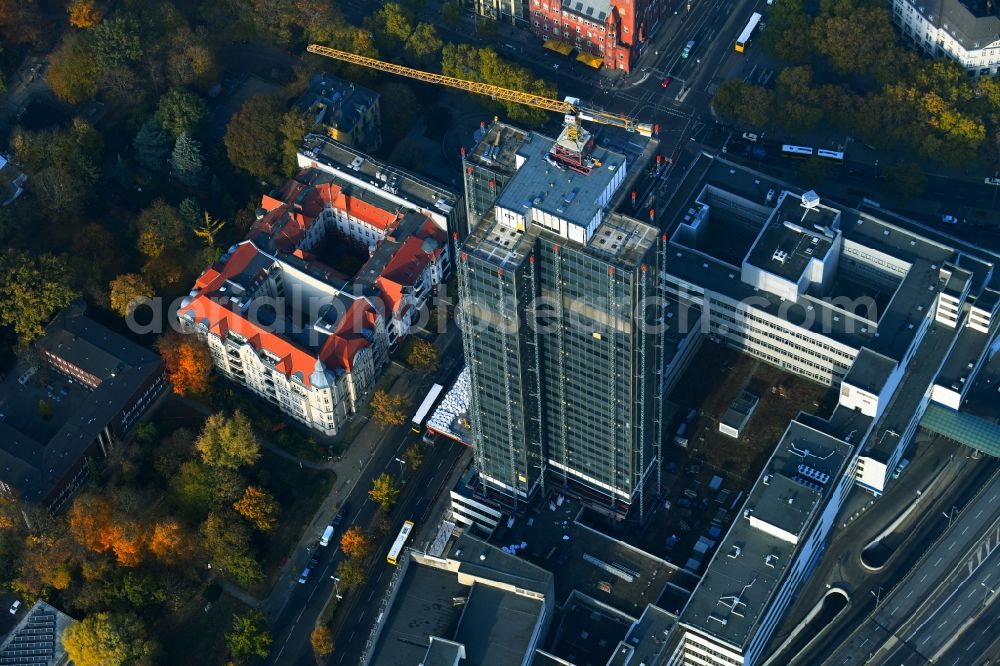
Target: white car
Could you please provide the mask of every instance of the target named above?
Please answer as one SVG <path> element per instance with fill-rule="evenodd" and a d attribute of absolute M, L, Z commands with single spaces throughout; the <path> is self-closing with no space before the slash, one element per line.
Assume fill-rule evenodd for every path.
<path fill-rule="evenodd" d="M 958 224 L 958 220 L 955 216 L 948 214 L 944 214 L 946 215 L 942 215 L 942 222 L 946 224 Z"/>
<path fill-rule="evenodd" d="M 15 615 L 18 611 L 21 606 L 22 602 L 19 600 L 15 600 L 9 609 L 10 614 Z"/>
<path fill-rule="evenodd" d="M 356 171 L 359 171 L 365 160 L 359 156 L 355 157 L 349 165 L 350 168 Z"/>

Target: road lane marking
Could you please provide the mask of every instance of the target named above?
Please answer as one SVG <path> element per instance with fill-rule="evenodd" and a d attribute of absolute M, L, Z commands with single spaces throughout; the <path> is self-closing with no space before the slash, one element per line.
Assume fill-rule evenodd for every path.
<path fill-rule="evenodd" d="M 913 589 L 910 589 L 910 590 L 905 597 L 907 600 L 913 593 Z"/>

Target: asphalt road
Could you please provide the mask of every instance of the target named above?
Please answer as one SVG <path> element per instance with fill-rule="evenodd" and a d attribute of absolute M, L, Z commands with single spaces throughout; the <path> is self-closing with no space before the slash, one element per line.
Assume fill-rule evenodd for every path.
<path fill-rule="evenodd" d="M 966 625 L 974 620 L 985 604 L 995 600 L 992 586 L 1000 584 L 1000 480 L 996 478 L 951 522 L 950 527 L 899 585 L 881 600 L 876 610 L 824 663 L 833 666 L 859 665 L 868 663 L 903 664 L 924 664 L 940 651 L 947 649 L 952 638 L 959 637 Z"/>
<path fill-rule="evenodd" d="M 392 540 L 398 532 L 404 520 L 412 520 L 416 523 L 415 532 L 420 530 L 430 510 L 439 494 L 448 490 L 444 485 L 454 467 L 467 449 L 442 437 L 428 456 L 419 473 L 407 482 L 397 506 L 391 514 L 391 535 L 376 552 L 373 565 L 368 574 L 368 582 L 345 599 L 347 606 L 340 611 L 341 622 L 335 642 L 337 649 L 325 663 L 337 665 L 359 664 L 372 631 L 382 612 L 382 603 L 387 592 L 395 567 L 386 561 L 386 556 Z M 311 651 L 307 650 L 306 658 L 293 663 L 302 665 L 313 664 Z"/>
<path fill-rule="evenodd" d="M 336 583 L 330 578 L 344 557 L 338 546 L 339 534 L 354 525 L 367 529 L 379 507 L 367 497 L 372 481 L 384 472 L 399 478 L 402 470 L 396 459 L 411 445 L 420 440 L 421 435 L 412 432 L 409 423 L 402 426 L 386 429 L 345 501 L 348 511 L 336 535 L 327 548 L 315 546 L 320 561 L 305 583 L 294 588 L 280 613 L 270 621 L 271 633 L 275 640 L 267 664 L 315 664 L 309 640 L 310 634 L 328 601 L 336 592 Z M 356 617 L 357 626 L 346 630 L 347 634 L 334 637 L 337 648 L 333 663 L 356 664 L 374 621 L 370 611 L 378 605 L 371 602 L 380 589 L 383 593 L 387 583 L 385 554 L 404 520 L 421 517 L 442 490 L 440 486 L 448 476 L 448 471 L 462 452 L 462 448 L 444 440 L 429 450 L 424 463 L 414 476 L 407 480 L 397 505 L 390 514 L 390 535 L 380 546 L 368 582 L 363 588 L 346 595 L 347 604 L 357 605 L 359 600 L 368 600 L 350 617 Z M 461 370 L 463 359 L 460 345 L 452 344 L 441 360 L 441 367 L 433 380 L 446 385 L 451 384 Z M 354 661 L 344 660 L 350 654 L 354 654 Z M 368 622 L 368 629 L 364 629 L 363 622 Z"/>

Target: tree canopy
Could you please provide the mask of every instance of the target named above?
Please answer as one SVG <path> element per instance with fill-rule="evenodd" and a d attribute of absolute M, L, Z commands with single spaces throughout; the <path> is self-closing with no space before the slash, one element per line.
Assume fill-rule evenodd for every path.
<path fill-rule="evenodd" d="M 442 48 L 442 71 L 445 75 L 494 85 L 502 87 L 536 94 L 551 98 L 557 98 L 557 92 L 555 86 L 543 80 L 533 78 L 529 70 L 505 61 L 490 47 L 481 48 L 466 44 L 448 44 Z M 548 118 L 547 112 L 522 105 L 515 102 L 499 102 L 513 122 L 533 127 L 541 126 Z M 487 106 L 495 106 L 495 103 L 484 100 Z"/>
<path fill-rule="evenodd" d="M 388 512 L 394 505 L 399 498 L 400 490 L 398 481 L 390 475 L 383 473 L 373 481 L 372 487 L 369 491 L 369 495 L 372 500 L 379 504 L 382 511 Z"/>
<path fill-rule="evenodd" d="M 184 335 L 169 330 L 158 342 L 157 347 L 164 361 L 167 377 L 173 387 L 174 392 L 179 395 L 203 394 L 209 386 L 213 364 L 211 356 L 204 343 L 193 335 Z"/>
<path fill-rule="evenodd" d="M 69 304 L 78 294 L 70 285 L 66 264 L 62 259 L 49 254 L 37 256 L 7 248 L 0 255 L 0 323 L 12 327 L 15 333 L 23 343 L 29 343 L 44 333 L 44 327 L 59 310 Z"/>
<path fill-rule="evenodd" d="M 238 663 L 249 663 L 253 657 L 265 658 L 269 653 L 270 646 L 273 641 L 267 627 L 263 613 L 257 610 L 252 610 L 246 614 L 234 617 L 232 630 L 226 636 L 226 641 L 234 657 Z"/>
<path fill-rule="evenodd" d="M 391 394 L 381 389 L 377 389 L 373 395 L 369 405 L 373 420 L 384 427 L 401 425 L 407 421 L 406 409 L 409 403 L 402 395 L 394 393 Z"/>
<path fill-rule="evenodd" d="M 245 466 L 253 465 L 260 457 L 260 444 L 246 416 L 240 411 L 235 411 L 231 417 L 221 413 L 212 414 L 206 421 L 202 431 L 195 443 L 195 447 L 204 463 L 210 466 L 236 470 Z"/>
<path fill-rule="evenodd" d="M 156 651 L 157 645 L 149 639 L 144 623 L 135 614 L 99 612 L 88 616 L 67 628 L 62 635 L 62 643 L 71 661 L 78 666 L 131 666 L 145 663 Z"/>

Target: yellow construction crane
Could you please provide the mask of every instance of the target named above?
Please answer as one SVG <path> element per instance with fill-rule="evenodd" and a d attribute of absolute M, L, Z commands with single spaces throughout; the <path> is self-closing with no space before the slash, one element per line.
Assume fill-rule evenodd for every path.
<path fill-rule="evenodd" d="M 408 77 L 419 81 L 438 84 L 491 97 L 498 100 L 516 102 L 527 106 L 564 114 L 577 120 L 586 120 L 622 128 L 648 137 L 653 135 L 653 125 L 637 122 L 634 119 L 580 106 L 576 101 L 567 100 L 561 101 L 534 94 L 423 71 L 311 43 L 307 48 L 308 52 L 393 74 Z"/>

